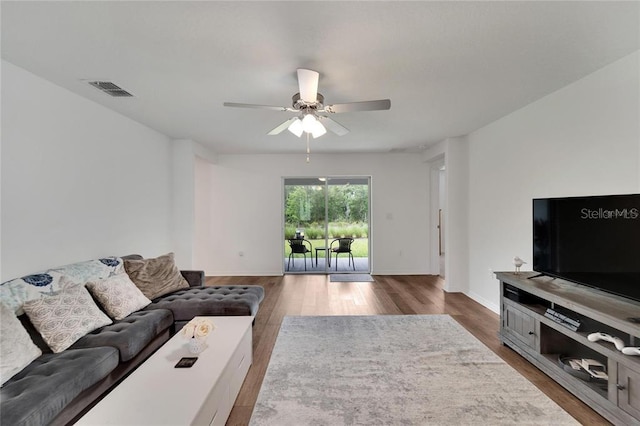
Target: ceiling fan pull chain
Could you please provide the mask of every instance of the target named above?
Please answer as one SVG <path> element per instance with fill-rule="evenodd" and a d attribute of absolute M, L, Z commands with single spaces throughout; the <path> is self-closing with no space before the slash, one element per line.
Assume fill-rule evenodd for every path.
<path fill-rule="evenodd" d="M 307 152 L 306 162 L 309 163 L 310 161 L 310 150 L 309 137 L 309 133 L 306 133 L 306 143 L 307 149 L 306 154 Z"/>

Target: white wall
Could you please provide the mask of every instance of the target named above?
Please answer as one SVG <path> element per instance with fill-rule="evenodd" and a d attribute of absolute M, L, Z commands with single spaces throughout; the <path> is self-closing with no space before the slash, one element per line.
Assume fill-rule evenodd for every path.
<path fill-rule="evenodd" d="M 215 248 L 217 239 L 214 233 L 214 223 L 212 219 L 215 211 L 218 206 L 213 189 L 213 182 L 211 174 L 212 168 L 212 163 L 196 156 L 194 166 L 194 192 L 195 196 L 194 205 L 193 246 L 192 244 L 193 257 L 192 259 L 193 267 L 202 269 L 201 265 L 205 265 L 209 263 L 209 255 Z"/>
<path fill-rule="evenodd" d="M 193 238 L 195 234 L 195 163 L 196 157 L 192 151 L 192 140 L 175 140 L 173 144 L 172 157 L 173 174 L 172 189 L 173 196 L 172 211 L 172 238 L 176 264 L 182 269 L 193 269 Z"/>
<path fill-rule="evenodd" d="M 640 114 L 639 53 L 636 52 L 469 135 L 469 295 L 497 311 L 499 302 L 498 282 L 489 270 L 513 270 L 512 260 L 515 254 L 530 262 L 532 257 L 531 199 L 538 197 L 592 195 L 640 192 L 640 139 L 639 120 Z"/>
<path fill-rule="evenodd" d="M 207 180 L 196 184 L 196 193 L 208 198 L 208 206 L 197 201 L 196 226 L 200 234 L 196 243 L 195 266 L 204 269 L 208 275 L 277 275 L 282 273 L 283 255 L 282 208 L 283 198 L 282 177 L 322 176 L 327 175 L 372 176 L 372 211 L 371 226 L 373 274 L 430 274 L 429 262 L 428 167 L 419 156 L 407 154 L 366 154 L 332 155 L 313 154 L 308 165 L 302 152 L 298 155 L 219 155 L 217 164 L 198 163 L 196 169 L 197 178 Z M 209 198 L 204 192 L 212 194 Z"/>
<path fill-rule="evenodd" d="M 2 281 L 46 268 L 107 255 L 121 255 L 136 252 L 146 256 L 153 256 L 171 251 L 171 141 L 163 135 L 101 106 L 78 96 L 7 62 L 2 60 L 2 88 L 1 241 Z"/>
<path fill-rule="evenodd" d="M 217 162 L 217 156 L 209 149 L 191 140 L 183 139 L 173 141 L 172 164 L 173 177 L 172 232 L 173 249 L 176 263 L 181 269 L 195 269 L 195 248 L 202 236 L 200 230 L 196 228 L 196 213 L 202 214 L 196 211 L 196 204 L 202 206 L 206 204 L 209 196 L 198 187 L 202 184 L 196 175 L 203 166 L 198 163 L 213 163 Z"/>
<path fill-rule="evenodd" d="M 447 254 L 445 258 L 445 265 L 446 275 L 444 289 L 450 292 L 462 292 L 467 293 L 469 288 L 468 274 L 469 270 L 468 264 L 469 254 L 468 237 L 469 233 L 468 226 L 468 201 L 469 179 L 468 171 L 469 165 L 468 160 L 468 140 L 464 137 L 446 139 L 445 167 L 446 173 L 445 185 L 446 189 L 446 209 L 445 232 L 447 240 Z"/>

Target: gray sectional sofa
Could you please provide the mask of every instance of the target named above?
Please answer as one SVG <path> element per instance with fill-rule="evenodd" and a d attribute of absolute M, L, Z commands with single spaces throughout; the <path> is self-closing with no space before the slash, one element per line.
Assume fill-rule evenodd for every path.
<path fill-rule="evenodd" d="M 194 316 L 221 316 L 232 315 L 255 316 L 264 297 L 264 289 L 257 285 L 204 287 L 204 271 L 179 271 L 188 283 L 188 287 L 155 298 L 145 307 L 107 325 L 90 332 L 59 353 L 54 354 L 25 313 L 17 317 L 42 354 L 3 384 L 0 390 L 0 425 L 56 425 L 73 423 L 108 391 L 164 343 Z M 12 290 L 7 282 L 0 284 L 0 301 L 5 302 Z M 138 255 L 124 258 L 141 259 Z M 72 269 L 63 269 L 73 275 Z M 30 277 L 42 277 L 37 274 Z"/>

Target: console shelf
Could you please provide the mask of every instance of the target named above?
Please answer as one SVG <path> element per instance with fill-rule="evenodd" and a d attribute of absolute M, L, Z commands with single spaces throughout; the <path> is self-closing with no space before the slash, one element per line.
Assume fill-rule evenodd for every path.
<path fill-rule="evenodd" d="M 625 355 L 616 349 L 613 343 L 602 341 L 590 342 L 586 336 L 594 332 L 602 332 L 621 338 L 627 346 L 640 346 L 640 324 L 632 322 L 629 318 L 640 316 L 640 303 L 567 281 L 543 276 L 531 278 L 535 273 L 525 272 L 517 274 L 509 272 L 497 272 L 496 276 L 500 282 L 501 325 L 499 335 L 501 341 L 521 355 L 612 423 L 622 425 L 640 425 L 640 356 Z M 572 374 L 565 370 L 560 363 L 560 357 L 590 358 L 606 365 L 608 381 L 590 381 Z M 580 322 L 580 328 L 576 331 L 545 316 L 548 307 Z"/>

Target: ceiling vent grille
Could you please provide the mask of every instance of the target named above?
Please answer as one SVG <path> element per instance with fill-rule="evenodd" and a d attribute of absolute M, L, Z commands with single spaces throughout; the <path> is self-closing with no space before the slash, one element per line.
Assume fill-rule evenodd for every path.
<path fill-rule="evenodd" d="M 96 88 L 113 97 L 133 97 L 133 95 L 115 84 L 111 82 L 101 81 L 89 81 L 88 83 L 92 86 Z"/>

